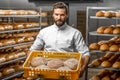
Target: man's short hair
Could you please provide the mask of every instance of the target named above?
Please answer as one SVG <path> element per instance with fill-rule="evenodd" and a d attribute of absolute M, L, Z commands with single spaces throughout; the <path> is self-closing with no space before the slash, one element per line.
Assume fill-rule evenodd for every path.
<path fill-rule="evenodd" d="M 60 8 L 61 9 L 65 9 L 66 11 L 66 15 L 68 13 L 68 9 L 67 5 L 63 2 L 58 2 L 54 4 L 53 5 L 53 12 L 54 10 L 55 9 Z"/>

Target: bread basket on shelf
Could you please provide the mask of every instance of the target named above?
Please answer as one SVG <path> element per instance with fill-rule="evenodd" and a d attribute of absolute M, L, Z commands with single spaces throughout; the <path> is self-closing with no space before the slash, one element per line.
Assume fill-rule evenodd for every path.
<path fill-rule="evenodd" d="M 32 51 L 28 57 L 27 58 L 24 64 L 23 63 L 24 73 L 24 77 L 30 77 L 39 78 L 43 78 L 47 79 L 45 78 L 53 79 L 68 80 L 78 80 L 79 78 L 80 69 L 82 64 L 81 59 L 81 55 L 80 53 L 72 52 L 53 52 L 37 51 Z M 78 63 L 76 69 L 72 70 L 66 70 L 50 69 L 40 69 L 35 67 L 31 67 L 30 63 L 31 63 L 32 58 L 33 58 L 35 57 L 43 57 L 49 59 L 53 59 L 57 58 L 61 59 L 74 58 L 78 60 Z"/>

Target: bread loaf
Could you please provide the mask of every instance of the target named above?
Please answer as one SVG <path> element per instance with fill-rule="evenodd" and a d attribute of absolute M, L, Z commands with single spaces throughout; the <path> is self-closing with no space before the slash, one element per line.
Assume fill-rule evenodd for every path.
<path fill-rule="evenodd" d="M 97 17 L 104 17 L 104 11 L 97 11 L 96 14 Z"/>
<path fill-rule="evenodd" d="M 99 50 L 99 45 L 97 43 L 93 43 L 89 45 L 89 49 L 92 50 Z"/>
<path fill-rule="evenodd" d="M 103 62 L 101 60 L 97 59 L 96 59 L 92 61 L 90 65 L 94 67 L 96 67 L 101 66 L 99 65 Z"/>
<path fill-rule="evenodd" d="M 100 27 L 97 29 L 97 33 L 102 34 L 104 33 L 105 27 Z"/>
<path fill-rule="evenodd" d="M 69 58 L 71 59 L 68 59 L 64 62 L 64 66 L 67 66 L 71 69 L 76 69 L 78 64 L 78 60 L 74 58 Z"/>
<path fill-rule="evenodd" d="M 100 46 L 100 50 L 104 51 L 108 51 L 109 50 L 109 46 L 106 44 L 104 44 Z"/>
<path fill-rule="evenodd" d="M 101 64 L 101 66 L 107 68 L 112 66 L 111 62 L 109 61 L 103 61 Z"/>
<path fill-rule="evenodd" d="M 53 59 L 49 61 L 48 60 L 47 66 L 51 68 L 52 69 L 56 69 L 62 66 L 63 66 L 63 61 L 60 59 L 54 58 L 56 59 Z"/>
<path fill-rule="evenodd" d="M 45 58 L 41 57 L 34 57 L 32 58 L 30 63 L 32 67 L 36 67 L 40 65 L 46 64 L 46 62 Z"/>

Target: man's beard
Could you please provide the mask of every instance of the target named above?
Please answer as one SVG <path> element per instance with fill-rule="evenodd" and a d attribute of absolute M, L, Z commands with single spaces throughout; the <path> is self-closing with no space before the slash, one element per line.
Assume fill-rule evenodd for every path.
<path fill-rule="evenodd" d="M 63 25 L 64 25 L 65 21 L 57 20 L 58 21 L 54 21 L 57 26 L 59 27 Z"/>

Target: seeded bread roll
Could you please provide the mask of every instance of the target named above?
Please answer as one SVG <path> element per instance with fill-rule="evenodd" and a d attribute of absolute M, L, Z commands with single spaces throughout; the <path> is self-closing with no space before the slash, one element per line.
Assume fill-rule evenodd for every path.
<path fill-rule="evenodd" d="M 55 58 L 57 59 L 53 59 L 49 61 L 48 60 L 47 66 L 51 68 L 52 69 L 56 69 L 62 66 L 63 66 L 63 61 L 60 59 Z"/>

